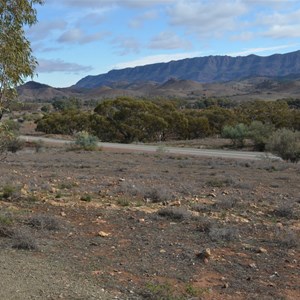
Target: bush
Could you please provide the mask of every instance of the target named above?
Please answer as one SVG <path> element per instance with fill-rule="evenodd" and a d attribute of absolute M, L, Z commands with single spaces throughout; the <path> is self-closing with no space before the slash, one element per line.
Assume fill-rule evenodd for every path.
<path fill-rule="evenodd" d="M 97 148 L 98 139 L 97 137 L 92 135 L 85 131 L 83 131 L 76 134 L 75 146 L 79 147 L 81 149 L 89 151 L 96 150 Z"/>
<path fill-rule="evenodd" d="M 240 123 L 235 126 L 227 126 L 226 124 L 222 130 L 222 137 L 231 139 L 232 142 L 234 147 L 238 148 L 239 147 L 243 147 L 245 142 L 245 140 L 248 136 L 248 127 L 244 124 Z"/>
<path fill-rule="evenodd" d="M 92 201 L 92 196 L 89 194 L 86 194 L 82 195 L 80 199 L 81 201 L 90 202 Z"/>
<path fill-rule="evenodd" d="M 20 231 L 16 231 L 12 237 L 13 239 L 13 243 L 12 247 L 16 249 L 29 250 L 37 250 L 38 248 L 36 242 L 31 233 L 24 230 L 18 230 Z"/>
<path fill-rule="evenodd" d="M 266 149 L 271 152 L 281 157 L 282 159 L 296 163 L 300 160 L 300 132 L 298 131 L 294 131 L 284 128 L 278 130 L 274 132 L 266 146 Z"/>
<path fill-rule="evenodd" d="M 276 237 L 277 243 L 278 243 L 280 247 L 285 248 L 291 249 L 292 248 L 297 248 L 299 245 L 299 236 L 294 231 L 287 229 L 288 230 L 278 231 L 277 230 Z"/>
<path fill-rule="evenodd" d="M 24 147 L 24 143 L 25 145 L 24 141 L 23 141 L 16 137 L 13 137 L 7 144 L 7 151 L 14 153 L 16 153 L 18 151 L 22 150 Z"/>
<path fill-rule="evenodd" d="M 35 140 L 32 144 L 32 145 L 34 148 L 36 153 L 37 153 L 41 152 L 45 145 L 44 141 L 40 140 L 36 141 Z"/>
<path fill-rule="evenodd" d="M 42 215 L 36 215 L 29 218 L 26 223 L 30 226 L 35 228 L 38 229 L 44 230 L 44 229 L 52 231 L 57 230 L 59 230 L 61 226 L 59 220 L 56 218 L 52 216 L 46 215 L 40 214 Z"/>
<path fill-rule="evenodd" d="M 237 239 L 239 234 L 237 229 L 233 227 L 224 227 L 222 228 L 211 228 L 209 232 L 209 237 L 210 237 L 212 241 L 219 242 L 229 242 L 233 241 Z"/>
<path fill-rule="evenodd" d="M 14 199 L 19 197 L 20 196 L 19 191 L 20 193 L 20 188 L 15 186 L 9 185 L 5 185 L 2 189 L 2 193 L 1 198 L 6 199 L 4 200 L 10 199 Z"/>
<path fill-rule="evenodd" d="M 5 157 L 5 155 L 7 152 L 7 148 L 11 140 L 13 140 L 14 136 L 13 132 L 9 130 L 7 126 L 4 125 L 6 124 L 0 123 L 0 155 L 1 155 Z"/>
<path fill-rule="evenodd" d="M 275 216 L 284 218 L 291 219 L 296 218 L 296 214 L 294 210 L 292 205 L 288 203 L 283 203 L 277 208 L 273 212 Z"/>
<path fill-rule="evenodd" d="M 265 124 L 259 121 L 254 121 L 250 124 L 249 129 L 249 138 L 253 141 L 255 149 L 259 151 L 264 151 L 268 140 L 274 131 L 275 127 L 273 124 Z"/>
<path fill-rule="evenodd" d="M 155 186 L 157 187 L 153 187 L 143 192 L 144 196 L 144 197 L 147 201 L 148 198 L 151 202 L 155 203 L 171 201 L 174 197 L 173 193 L 172 192 L 168 187 L 162 186 Z"/>
<path fill-rule="evenodd" d="M 190 219 L 192 215 L 187 209 L 179 207 L 168 207 L 166 208 L 161 209 L 158 211 L 158 215 L 175 221 L 182 221 L 188 219 Z"/>

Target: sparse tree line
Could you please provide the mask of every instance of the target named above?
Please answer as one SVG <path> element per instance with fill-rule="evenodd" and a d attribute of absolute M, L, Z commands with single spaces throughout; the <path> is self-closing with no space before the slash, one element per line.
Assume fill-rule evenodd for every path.
<path fill-rule="evenodd" d="M 112 100 L 106 100 L 97 105 L 93 111 L 82 111 L 75 107 L 70 108 L 68 104 L 66 109 L 58 109 L 54 112 L 45 114 L 43 118 L 37 121 L 37 130 L 47 133 L 72 135 L 81 131 L 85 131 L 99 138 L 100 141 L 105 141 L 126 143 L 137 142 L 149 142 L 173 140 L 195 139 L 218 135 L 232 140 L 233 146 L 237 148 L 243 147 L 246 140 L 252 140 L 255 149 L 260 151 L 269 150 L 273 151 L 271 144 L 275 145 L 279 134 L 290 138 L 290 142 L 284 141 L 296 149 L 287 159 L 298 161 L 300 153 L 299 146 L 300 112 L 295 101 L 292 106 L 286 101 L 276 101 L 272 102 L 262 101 L 255 101 L 225 108 L 218 105 L 209 105 L 204 108 L 187 108 L 176 102 L 159 100 L 161 101 L 140 100 L 123 97 Z"/>

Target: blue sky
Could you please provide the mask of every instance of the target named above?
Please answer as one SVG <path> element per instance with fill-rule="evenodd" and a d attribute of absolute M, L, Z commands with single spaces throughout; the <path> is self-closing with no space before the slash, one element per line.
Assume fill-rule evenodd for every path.
<path fill-rule="evenodd" d="M 45 0 L 45 4 L 37 7 L 39 23 L 25 31 L 31 43 L 33 51 L 39 63 L 37 70 L 38 75 L 34 80 L 56 87 L 66 87 L 72 85 L 85 76 L 105 73 L 109 70 L 200 56 L 218 55 L 243 56 L 250 54 L 265 56 L 276 53 L 284 53 L 300 50 L 300 1 L 296 0 Z"/>

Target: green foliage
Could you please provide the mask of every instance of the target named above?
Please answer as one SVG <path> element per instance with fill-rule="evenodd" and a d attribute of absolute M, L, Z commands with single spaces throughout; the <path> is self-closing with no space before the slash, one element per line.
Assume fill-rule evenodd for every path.
<path fill-rule="evenodd" d="M 13 224 L 13 220 L 11 216 L 9 215 L 4 214 L 0 214 L 0 226 L 4 226 L 2 225 L 8 226 Z"/>
<path fill-rule="evenodd" d="M 80 99 L 73 97 L 72 97 L 65 99 L 61 99 L 55 100 L 52 104 L 53 108 L 57 111 L 58 111 L 77 110 L 81 108 L 82 108 L 82 102 Z"/>
<path fill-rule="evenodd" d="M 42 118 L 37 121 L 37 126 L 36 130 L 39 131 L 46 132 L 44 133 L 65 134 L 72 135 L 79 131 L 84 131 L 88 130 L 90 122 L 90 116 L 88 113 L 75 110 L 58 112 L 46 115 Z"/>
<path fill-rule="evenodd" d="M 240 108 L 236 109 L 235 112 L 239 117 L 242 123 L 250 124 L 253 121 L 259 121 L 265 124 L 273 124 L 277 128 L 282 128 L 284 127 L 291 128 L 293 125 L 291 121 L 292 119 L 292 110 L 290 110 L 288 104 L 284 101 L 277 101 L 273 102 L 269 101 L 260 101 L 256 101 L 248 102 L 240 106 Z"/>
<path fill-rule="evenodd" d="M 6 199 L 6 200 L 10 198 L 12 198 L 16 196 L 17 196 L 18 192 L 19 192 L 19 188 L 15 186 L 9 184 L 2 187 L 2 193 L 1 198 Z"/>
<path fill-rule="evenodd" d="M 7 129 L 7 130 L 16 134 L 19 130 L 20 128 L 20 124 L 17 122 L 13 120 L 9 119 L 2 122 L 2 123 Z"/>
<path fill-rule="evenodd" d="M 300 109 L 300 99 L 296 99 L 290 98 L 288 99 L 284 99 L 284 100 L 288 105 L 290 108 L 295 109 Z"/>
<path fill-rule="evenodd" d="M 226 98 L 206 98 L 199 100 L 189 106 L 191 107 L 201 109 L 205 109 L 210 107 L 214 107 L 231 108 L 237 106 L 237 102 Z"/>
<path fill-rule="evenodd" d="M 275 128 L 287 127 L 296 130 L 300 129 L 300 111 L 289 108 L 286 102 L 282 101 L 273 102 L 255 101 L 246 103 L 232 109 L 218 106 L 210 106 L 204 109 L 185 109 L 186 105 L 180 106 L 178 102 L 159 99 L 154 101 L 121 97 L 114 100 L 106 100 L 96 106 L 94 113 L 76 110 L 70 107 L 46 115 L 37 122 L 37 130 L 48 133 L 73 135 L 77 132 L 85 131 L 97 137 L 102 141 L 127 143 L 136 142 L 153 142 L 170 140 L 203 138 L 212 135 L 221 134 L 225 137 L 231 138 L 235 147 L 242 147 L 246 138 L 252 139 L 257 150 L 263 150 L 268 139 Z"/>
<path fill-rule="evenodd" d="M 202 116 L 207 118 L 208 119 L 210 130 L 211 128 L 212 133 L 219 134 L 221 133 L 224 126 L 229 125 L 227 126 L 234 125 L 236 122 L 236 117 L 235 113 L 231 110 L 219 107 L 211 107 L 207 109 L 202 111 Z"/>
<path fill-rule="evenodd" d="M 80 132 L 75 135 L 76 139 L 75 141 L 75 145 L 81 149 L 88 151 L 96 150 L 98 145 L 98 138 L 92 135 L 85 131 L 81 131 L 83 132 Z"/>
<path fill-rule="evenodd" d="M 231 139 L 234 146 L 234 147 L 238 148 L 239 147 L 243 147 L 244 145 L 245 140 L 248 136 L 248 127 L 244 124 L 241 123 L 234 126 L 227 126 L 229 125 L 224 126 L 223 130 L 222 131 L 222 137 Z"/>
<path fill-rule="evenodd" d="M 274 131 L 276 127 L 272 124 L 265 124 L 260 121 L 253 121 L 250 125 L 248 129 L 249 138 L 254 142 L 254 147 L 259 151 L 264 151 L 265 149 L 266 144 L 268 140 Z"/>
<path fill-rule="evenodd" d="M 90 202 L 92 201 L 92 196 L 89 194 L 86 194 L 82 195 L 80 199 L 81 201 Z"/>
<path fill-rule="evenodd" d="M 0 3 L 0 82 L 0 119 L 1 119 L 4 109 L 5 104 L 11 100 L 16 94 L 15 86 L 22 84 L 27 76 L 32 76 L 37 63 L 32 54 L 30 43 L 25 36 L 23 26 L 30 26 L 37 22 L 36 11 L 33 7 L 34 4 L 42 4 L 43 1 L 39 0 L 1 0 Z"/>
<path fill-rule="evenodd" d="M 151 101 L 134 100 L 129 98 L 124 97 L 106 101 L 99 104 L 95 109 L 95 113 L 101 117 L 94 119 L 100 121 L 100 127 L 103 123 L 109 127 L 110 140 L 116 140 L 121 142 L 130 143 L 136 141 L 153 140 L 157 140 L 167 126 L 168 125 L 162 116 L 159 107 Z M 94 123 L 93 130 L 102 141 L 108 136 L 99 136 L 99 130 L 97 133 L 97 124 Z"/>
<path fill-rule="evenodd" d="M 24 141 L 20 140 L 18 137 L 14 136 L 13 137 L 8 143 L 7 146 L 7 151 L 14 153 L 16 153 L 18 151 L 22 150 L 24 147 L 24 143 L 25 145 Z"/>
<path fill-rule="evenodd" d="M 1 158 L 5 157 L 5 155 L 11 142 L 15 139 L 15 134 L 11 131 L 9 129 L 6 125 L 0 122 L 0 154 Z"/>
<path fill-rule="evenodd" d="M 41 152 L 43 148 L 45 145 L 44 141 L 40 140 L 32 142 L 33 147 L 34 147 L 36 153 L 37 153 Z"/>
<path fill-rule="evenodd" d="M 300 132 L 298 131 L 294 131 L 284 128 L 283 128 L 274 132 L 270 138 L 270 139 L 266 146 L 266 149 L 275 154 L 279 156 L 286 161 L 297 162 L 300 160 Z"/>

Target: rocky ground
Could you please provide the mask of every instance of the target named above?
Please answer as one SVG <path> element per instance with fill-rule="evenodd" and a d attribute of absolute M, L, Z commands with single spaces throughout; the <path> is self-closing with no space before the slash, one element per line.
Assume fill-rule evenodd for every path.
<path fill-rule="evenodd" d="M 300 257 L 299 253 L 300 219 L 300 164 L 266 161 L 242 161 L 179 156 L 159 152 L 152 154 L 101 151 L 87 152 L 50 148 L 37 152 L 28 148 L 16 154 L 10 154 L 0 165 L 0 225 L 1 299 L 214 299 L 300 299 Z"/>

